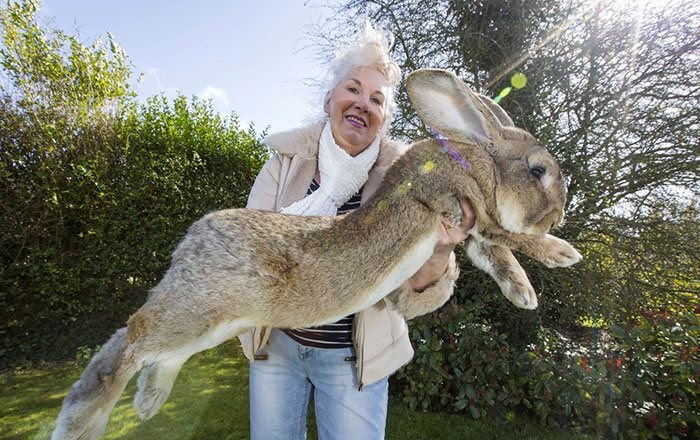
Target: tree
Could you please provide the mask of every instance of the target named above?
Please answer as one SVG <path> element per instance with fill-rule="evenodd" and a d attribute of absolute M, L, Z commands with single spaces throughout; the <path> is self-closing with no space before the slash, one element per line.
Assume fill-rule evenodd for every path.
<path fill-rule="evenodd" d="M 68 35 L 58 29 L 45 28 L 39 23 L 37 14 L 40 4 L 39 0 L 27 0 L 15 1 L 7 0 L 5 7 L 0 9 L 0 64 L 10 83 L 0 87 L 3 92 L 13 97 L 30 117 L 35 113 L 51 109 L 64 119 L 82 121 L 96 111 L 100 112 L 116 100 L 134 96 L 130 82 L 132 78 L 131 66 L 124 52 L 111 34 L 107 34 L 107 42 L 100 36 L 89 46 L 82 44 L 76 37 Z"/>
<path fill-rule="evenodd" d="M 393 389 L 403 391 L 404 402 L 414 407 L 464 412 L 476 418 L 508 411 L 525 411 L 546 424 L 581 427 L 604 438 L 670 437 L 690 438 L 697 434 L 699 418 L 696 410 L 698 358 L 697 348 L 700 282 L 697 245 L 700 235 L 698 182 L 700 110 L 700 5 L 690 0 L 672 1 L 657 9 L 640 4 L 633 8 L 615 0 L 573 1 L 351 0 L 342 2 L 322 31 L 321 51 L 348 39 L 358 17 L 366 16 L 390 29 L 396 36 L 394 55 L 406 73 L 420 67 L 450 68 L 480 92 L 495 98 L 506 87 L 515 71 L 527 75 L 527 85 L 499 101 L 520 126 L 529 130 L 558 158 L 568 179 L 569 198 L 566 224 L 558 232 L 584 252 L 584 262 L 565 270 L 548 270 L 524 258 L 522 262 L 540 296 L 540 308 L 534 312 L 517 310 L 501 298 L 492 282 L 466 264 L 452 300 L 442 309 L 408 323 L 417 350 L 412 362 L 397 374 Z M 391 132 L 408 140 L 428 135 L 403 95 Z M 658 408 L 649 414 L 642 406 Z"/>
<path fill-rule="evenodd" d="M 700 5 L 688 0 L 677 0 L 660 9 L 625 8 L 622 2 L 603 0 L 597 2 L 544 0 L 533 2 L 510 0 L 481 2 L 406 0 L 350 1 L 342 3 L 333 17 L 320 51 L 347 38 L 353 22 L 363 15 L 385 26 L 395 34 L 394 55 L 406 73 L 420 67 L 450 68 L 478 91 L 496 97 L 517 70 L 526 74 L 528 85 L 499 102 L 514 118 L 516 124 L 531 131 L 558 158 L 568 179 L 569 199 L 566 223 L 559 233 L 584 250 L 585 261 L 572 270 L 550 271 L 524 261 L 535 286 L 544 293 L 539 316 L 549 324 L 565 329 L 576 327 L 583 319 L 631 320 L 652 297 L 656 303 L 679 303 L 679 294 L 692 309 L 700 277 L 697 265 L 683 265 L 690 272 L 673 282 L 679 271 L 666 270 L 679 260 L 689 262 L 698 256 L 680 237 L 697 236 L 697 210 L 691 209 L 698 201 L 700 113 L 697 107 L 700 96 L 700 41 L 697 37 L 700 20 Z M 427 135 L 403 94 L 391 133 L 408 140 Z M 495 326 L 514 317 L 496 302 L 491 319 Z M 653 249 L 655 258 L 632 258 L 642 249 Z M 618 281 L 622 269 L 628 287 L 623 289 Z M 621 254 L 629 256 L 628 264 L 622 268 Z M 465 266 L 471 284 L 476 274 Z M 465 286 L 468 295 L 484 295 Z"/>
<path fill-rule="evenodd" d="M 29 0 L 9 3 L 0 9 L 2 73 L 9 81 L 0 92 L 0 229 L 0 370 L 19 362 L 71 358 L 79 347 L 92 347 L 101 343 L 142 304 L 148 292 L 168 266 L 171 252 L 190 224 L 209 210 L 244 206 L 249 189 L 267 154 L 254 128 L 242 129 L 235 114 L 223 117 L 215 113 L 209 103 L 180 96 L 171 101 L 157 96 L 140 105 L 131 97 L 129 61 L 113 39 L 107 47 L 98 41 L 89 47 L 58 30 L 41 26 L 36 19 L 37 3 Z"/>

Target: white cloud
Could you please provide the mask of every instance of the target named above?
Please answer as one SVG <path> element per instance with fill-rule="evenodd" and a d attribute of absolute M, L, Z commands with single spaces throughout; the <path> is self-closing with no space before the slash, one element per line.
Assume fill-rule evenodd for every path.
<path fill-rule="evenodd" d="M 155 84 L 155 92 L 161 92 L 165 88 L 161 85 L 160 76 L 161 70 L 155 67 L 147 67 L 142 74 L 143 75 L 142 80 L 142 84 L 148 81 L 153 81 Z"/>
<path fill-rule="evenodd" d="M 138 81 L 136 85 L 136 91 L 139 97 L 144 100 L 157 95 L 162 95 L 170 98 L 174 98 L 178 95 L 179 91 L 176 87 L 166 87 L 161 80 L 161 75 L 162 71 L 156 67 L 147 67 L 138 73 Z"/>
<path fill-rule="evenodd" d="M 211 100 L 215 108 L 224 109 L 230 108 L 230 101 L 227 92 L 223 89 L 212 86 L 208 86 L 197 94 L 197 96 L 203 99 L 207 100 Z"/>

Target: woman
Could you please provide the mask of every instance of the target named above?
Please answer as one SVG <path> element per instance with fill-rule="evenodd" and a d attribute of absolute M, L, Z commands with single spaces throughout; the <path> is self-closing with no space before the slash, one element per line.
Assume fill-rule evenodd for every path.
<path fill-rule="evenodd" d="M 458 272 L 452 250 L 456 244 L 464 240 L 474 221 L 473 213 L 467 202 L 462 202 L 463 221 L 456 227 L 446 221 L 439 228 L 440 238 L 432 256 L 419 271 L 402 286 L 401 298 L 395 305 L 385 299 L 359 313 L 332 324 L 311 329 L 281 329 L 258 328 L 240 337 L 244 351 L 250 361 L 251 439 L 305 439 L 308 405 L 313 396 L 319 439 L 380 439 L 384 437 L 388 396 L 388 376 L 411 359 L 413 352 L 404 320 L 436 309 L 450 297 Z M 331 66 L 332 83 L 324 100 L 325 120 L 302 128 L 269 136 L 265 143 L 277 152 L 265 165 L 258 176 L 249 196 L 248 207 L 299 215 L 333 215 L 345 213 L 359 206 L 373 194 L 392 160 L 404 150 L 405 146 L 387 139 L 385 135 L 394 101 L 394 90 L 400 80 L 400 69 L 388 56 L 389 45 L 384 33 L 367 25 L 358 43 L 336 57 Z"/>

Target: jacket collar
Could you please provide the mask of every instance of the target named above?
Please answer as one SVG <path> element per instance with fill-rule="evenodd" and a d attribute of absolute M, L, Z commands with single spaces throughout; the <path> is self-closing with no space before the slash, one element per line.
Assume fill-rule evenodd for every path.
<path fill-rule="evenodd" d="M 305 159 L 316 159 L 320 137 L 325 121 L 318 121 L 314 123 L 303 127 L 275 133 L 269 135 L 265 138 L 264 142 L 268 148 L 273 149 L 285 156 L 299 156 Z"/>

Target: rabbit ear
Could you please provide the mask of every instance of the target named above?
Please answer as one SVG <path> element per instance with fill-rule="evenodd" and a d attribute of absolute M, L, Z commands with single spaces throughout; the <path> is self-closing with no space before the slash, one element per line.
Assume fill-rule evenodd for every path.
<path fill-rule="evenodd" d="M 516 127 L 513 121 L 510 117 L 500 105 L 490 98 L 482 94 L 478 94 L 479 99 L 483 102 L 498 120 L 502 126 L 507 127 Z"/>
<path fill-rule="evenodd" d="M 482 142 L 500 137 L 502 126 L 500 121 L 478 95 L 474 92 L 452 72 L 436 69 L 420 69 L 411 73 L 406 80 L 407 94 L 422 121 L 435 130 L 448 138 L 463 141 Z M 508 121 L 512 124 L 509 117 L 505 115 Z"/>

